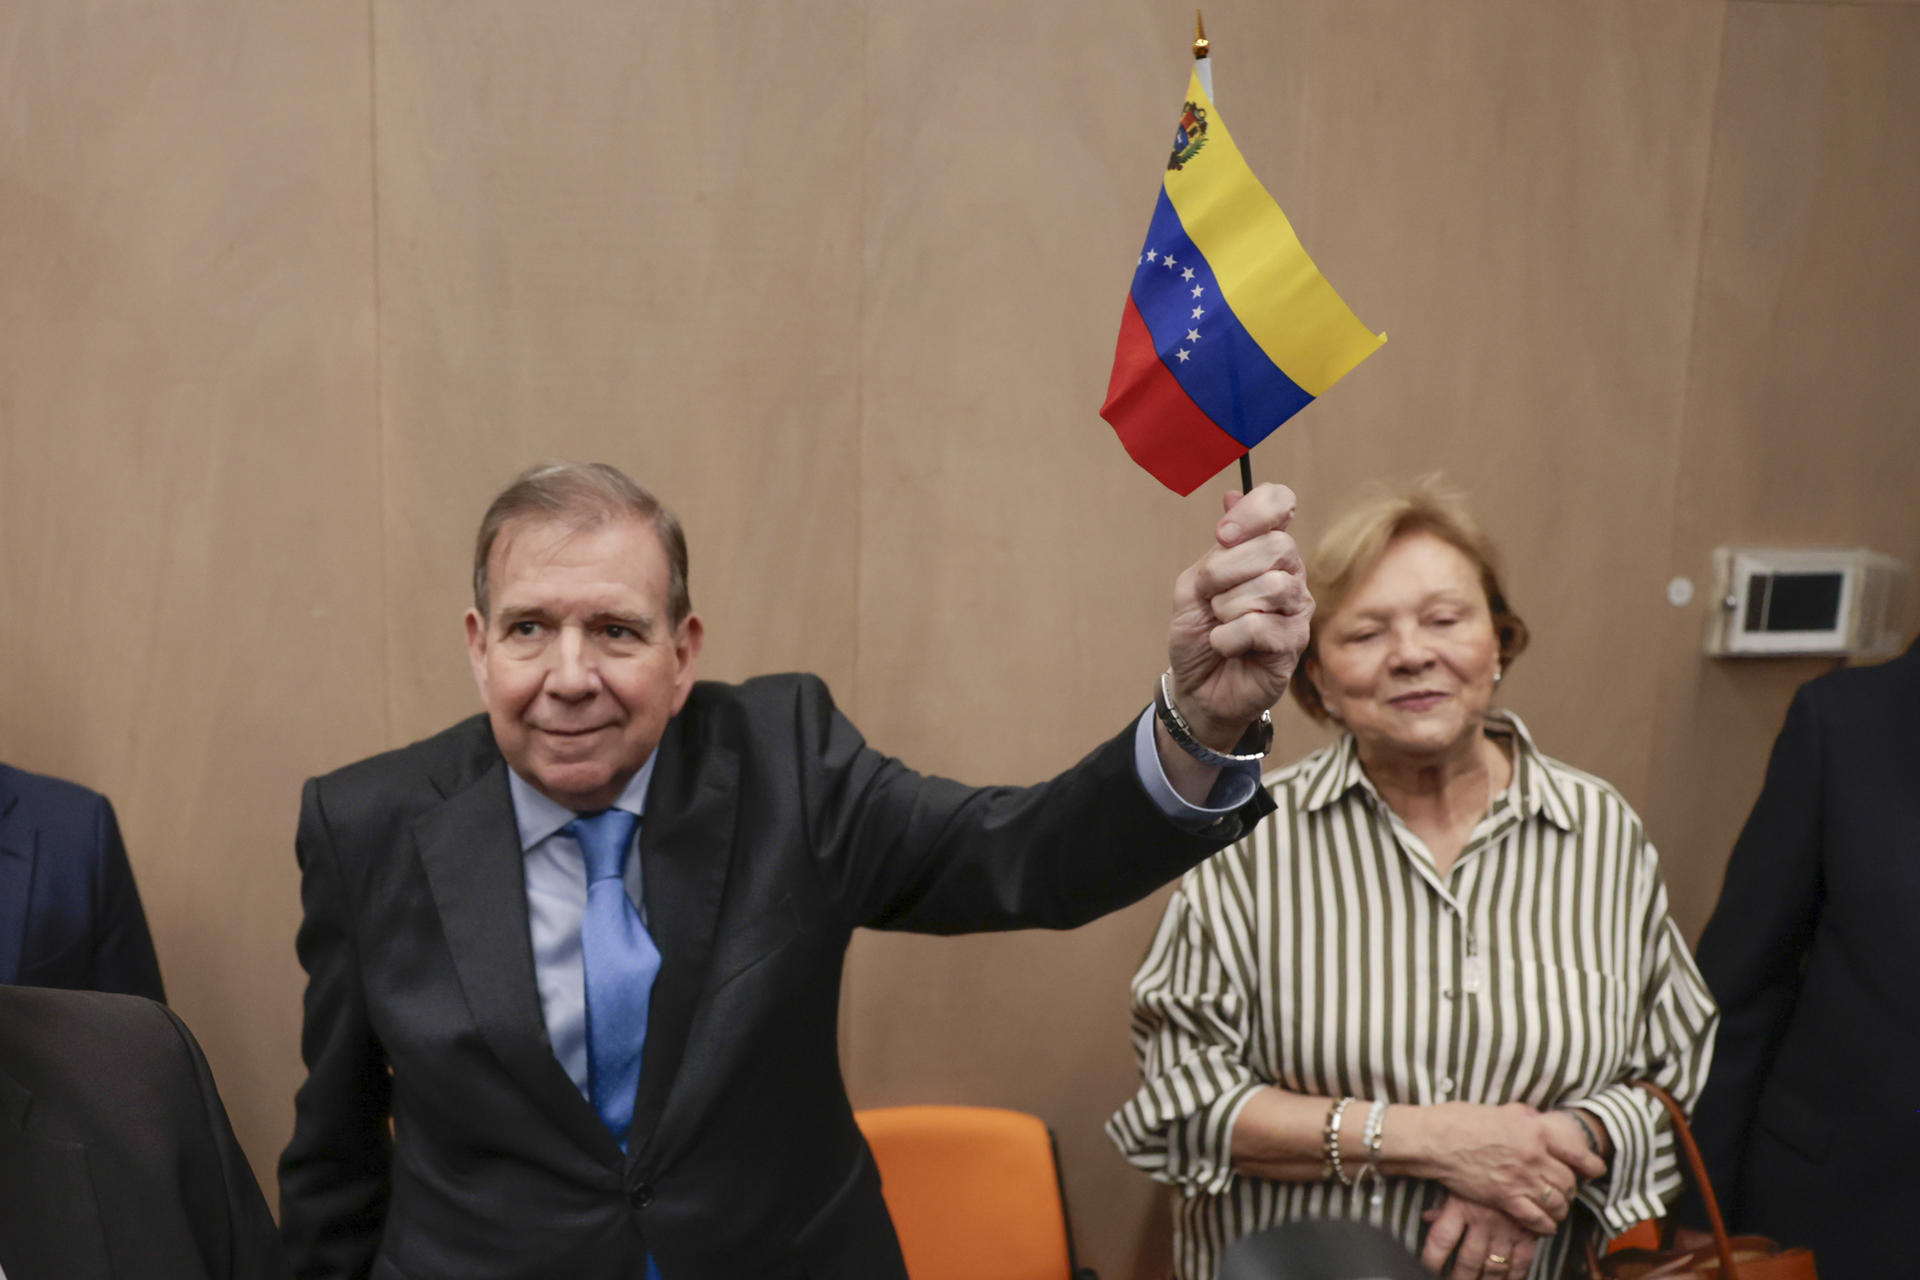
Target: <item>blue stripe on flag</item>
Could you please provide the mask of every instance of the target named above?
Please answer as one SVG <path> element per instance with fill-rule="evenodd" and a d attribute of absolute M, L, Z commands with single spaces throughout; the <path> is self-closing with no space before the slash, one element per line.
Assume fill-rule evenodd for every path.
<path fill-rule="evenodd" d="M 1246 330 L 1221 295 L 1213 271 L 1189 239 L 1163 185 L 1130 292 L 1163 362 L 1204 413 L 1242 444 L 1251 447 L 1313 400 L 1276 365 Z"/>

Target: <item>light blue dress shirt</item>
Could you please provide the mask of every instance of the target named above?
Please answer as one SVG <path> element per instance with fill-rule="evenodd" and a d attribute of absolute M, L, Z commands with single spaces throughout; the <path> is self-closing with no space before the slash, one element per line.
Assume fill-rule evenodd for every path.
<path fill-rule="evenodd" d="M 1178 793 L 1167 778 L 1160 762 L 1154 730 L 1154 709 L 1150 705 L 1137 723 L 1135 734 L 1135 766 L 1142 785 L 1161 812 L 1176 825 L 1195 832 L 1246 804 L 1260 787 L 1260 761 L 1250 761 L 1222 767 L 1206 805 L 1194 806 Z"/>
<path fill-rule="evenodd" d="M 562 829 L 577 816 L 509 769 L 509 785 L 520 840 L 535 972 L 544 1020 L 555 1056 L 586 1099 L 590 1097 L 581 924 L 587 899 L 586 863 L 576 840 Z M 1150 706 L 1137 723 L 1135 734 L 1135 768 L 1145 791 L 1167 818 L 1184 829 L 1197 830 L 1244 805 L 1258 788 L 1260 775 L 1257 761 L 1224 769 L 1205 807 L 1191 804 L 1176 792 L 1160 765 Z M 639 817 L 623 874 L 626 892 L 645 922 L 647 916 L 638 848 L 644 826 L 645 798 L 657 755 L 643 765 L 611 806 Z"/>

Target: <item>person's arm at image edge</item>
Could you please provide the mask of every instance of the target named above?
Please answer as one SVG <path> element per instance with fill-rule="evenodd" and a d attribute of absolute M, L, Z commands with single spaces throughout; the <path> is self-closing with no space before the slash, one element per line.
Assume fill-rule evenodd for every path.
<path fill-rule="evenodd" d="M 137 995 L 165 1003 L 165 991 L 152 938 L 114 810 L 106 797 L 97 797 L 92 843 L 98 858 L 93 884 L 96 900 L 93 905 L 95 936 L 89 976 L 94 990 Z"/>
<path fill-rule="evenodd" d="M 339 1280 L 367 1275 L 379 1244 L 388 1206 L 392 1144 L 390 1128 L 391 1078 L 367 1019 L 348 902 L 318 786 L 310 781 L 304 791 L 297 844 L 300 864 L 303 914 L 296 950 L 308 975 L 301 1048 L 309 1074 L 296 1095 L 295 1129 L 279 1163 L 281 1234 L 295 1272 L 303 1280 Z"/>
<path fill-rule="evenodd" d="M 1729 857 L 1721 894 L 1696 950 L 1697 965 L 1721 1012 L 1711 1068 L 1694 1114 L 1693 1130 L 1728 1226 L 1740 1220 L 1739 1177 L 1761 1092 L 1799 996 L 1803 959 L 1815 928 L 1822 890 L 1820 869 L 1824 783 L 1820 720 L 1813 695 L 1805 687 L 1794 696 L 1770 756 L 1763 787 Z M 1705 1208 L 1689 1186 L 1675 1206 L 1675 1218 L 1686 1227 L 1706 1228 Z"/>

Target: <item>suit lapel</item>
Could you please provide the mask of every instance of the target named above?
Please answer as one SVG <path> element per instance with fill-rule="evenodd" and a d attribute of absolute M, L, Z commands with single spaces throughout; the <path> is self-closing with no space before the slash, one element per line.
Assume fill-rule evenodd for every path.
<path fill-rule="evenodd" d="M 17 813 L 17 798 L 4 775 L 0 773 L 0 983 L 12 984 L 18 979 L 24 947 L 36 838 L 24 815 Z"/>
<path fill-rule="evenodd" d="M 99 1212 L 88 1173 L 86 1148 L 78 1143 L 54 1141 L 26 1132 L 25 1123 L 33 1097 L 6 1074 L 0 1073 L 0 1265 L 13 1277 L 60 1276 L 64 1280 L 108 1280 L 111 1275 Z"/>
<path fill-rule="evenodd" d="M 662 967 L 651 997 L 646 1041 L 631 1136 L 640 1140 L 629 1149 L 651 1151 L 682 1059 L 698 999 L 706 983 L 717 918 L 731 858 L 738 789 L 738 754 L 719 743 L 696 741 L 683 715 L 669 722 L 649 789 L 639 843 L 650 932 L 662 955 Z"/>
<path fill-rule="evenodd" d="M 511 1075 L 563 1131 L 608 1164 L 620 1160 L 619 1148 L 555 1057 L 547 1036 L 534 969 L 522 858 L 504 761 L 498 758 L 476 780 L 415 822 L 415 834 L 434 900 L 467 1004 L 486 1042 Z"/>

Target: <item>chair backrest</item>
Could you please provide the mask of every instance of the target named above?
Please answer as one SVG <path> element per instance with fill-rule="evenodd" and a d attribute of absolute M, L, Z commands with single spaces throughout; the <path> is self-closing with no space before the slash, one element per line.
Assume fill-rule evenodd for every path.
<path fill-rule="evenodd" d="M 856 1117 L 872 1149 L 881 1175 L 885 1199 L 898 1233 L 911 1280 L 1069 1280 L 1074 1265 L 1052 1134 L 1038 1117 L 1006 1109 L 951 1106 L 912 1106 L 863 1110 Z"/>
<path fill-rule="evenodd" d="M 1219 1273 L 1219 1280 L 1429 1280 L 1427 1271 L 1397 1239 L 1371 1224 L 1341 1220 L 1298 1220 L 1241 1238 L 1227 1248 Z"/>

